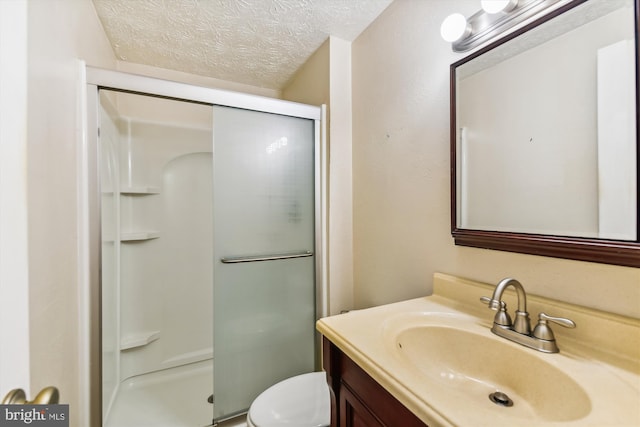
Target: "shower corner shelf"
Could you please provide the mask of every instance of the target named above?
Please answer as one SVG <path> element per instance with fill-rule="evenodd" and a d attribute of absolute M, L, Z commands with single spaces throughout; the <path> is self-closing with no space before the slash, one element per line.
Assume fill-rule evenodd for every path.
<path fill-rule="evenodd" d="M 128 335 L 122 338 L 120 344 L 120 350 L 127 350 L 142 347 L 147 345 L 159 339 L 160 335 L 160 331 L 147 331 L 139 333 Z"/>
<path fill-rule="evenodd" d="M 157 231 L 138 231 L 136 232 L 123 232 L 120 239 L 122 243 L 123 242 L 142 241 L 155 239 L 160 237 L 160 233 Z"/>
<path fill-rule="evenodd" d="M 160 193 L 160 188 L 155 186 L 128 186 L 122 188 L 120 192 L 123 195 L 151 195 Z"/>

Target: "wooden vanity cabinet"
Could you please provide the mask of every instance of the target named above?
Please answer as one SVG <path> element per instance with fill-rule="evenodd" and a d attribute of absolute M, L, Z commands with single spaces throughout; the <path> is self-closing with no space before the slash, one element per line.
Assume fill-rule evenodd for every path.
<path fill-rule="evenodd" d="M 327 373 L 327 380 L 330 388 L 331 410 L 331 427 L 425 427 L 426 425 L 339 349 L 325 337 L 323 337 L 323 360 L 324 368 Z"/>

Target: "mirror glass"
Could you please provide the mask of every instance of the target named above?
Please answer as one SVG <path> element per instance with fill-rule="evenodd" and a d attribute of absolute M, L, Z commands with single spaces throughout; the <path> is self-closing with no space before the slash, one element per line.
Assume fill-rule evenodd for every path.
<path fill-rule="evenodd" d="M 634 0 L 588 0 L 572 8 L 566 7 L 514 34 L 483 49 L 452 65 L 452 152 L 454 191 L 452 197 L 454 238 L 457 231 L 470 230 L 620 241 L 634 243 L 638 241 L 638 162 L 636 62 L 636 17 Z"/>

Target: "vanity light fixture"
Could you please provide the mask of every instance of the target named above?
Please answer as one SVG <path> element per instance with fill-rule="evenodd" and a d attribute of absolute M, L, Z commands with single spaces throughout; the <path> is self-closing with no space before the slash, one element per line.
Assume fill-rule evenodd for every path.
<path fill-rule="evenodd" d="M 467 19 L 457 12 L 445 18 L 441 27 L 441 34 L 444 40 L 452 43 L 452 51 L 457 52 L 464 52 L 472 49 L 523 22 L 539 14 L 555 4 L 565 0 L 481 0 L 481 9 Z"/>
<path fill-rule="evenodd" d="M 518 0 L 481 0 L 481 6 L 484 11 L 489 14 L 493 14 L 503 12 L 509 12 L 515 8 L 518 4 Z"/>
<path fill-rule="evenodd" d="M 466 19 L 461 13 L 454 13 L 445 18 L 441 26 L 441 35 L 444 40 L 450 42 L 454 42 L 457 40 L 465 38 L 471 34 L 471 28 Z"/>

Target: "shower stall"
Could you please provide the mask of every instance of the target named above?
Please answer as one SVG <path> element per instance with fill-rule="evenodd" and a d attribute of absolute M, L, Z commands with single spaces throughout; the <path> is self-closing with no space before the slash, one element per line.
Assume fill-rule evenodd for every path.
<path fill-rule="evenodd" d="M 104 427 L 153 426 L 204 426 L 242 414 L 259 393 L 282 379 L 315 370 L 318 350 L 314 322 L 323 312 L 321 228 L 320 108 L 277 100 L 198 87 L 89 68 L 87 96 L 89 131 L 95 130 L 95 146 L 90 151 L 95 172 L 94 225 L 99 236 L 95 295 L 98 342 L 100 396 L 100 419 Z"/>

